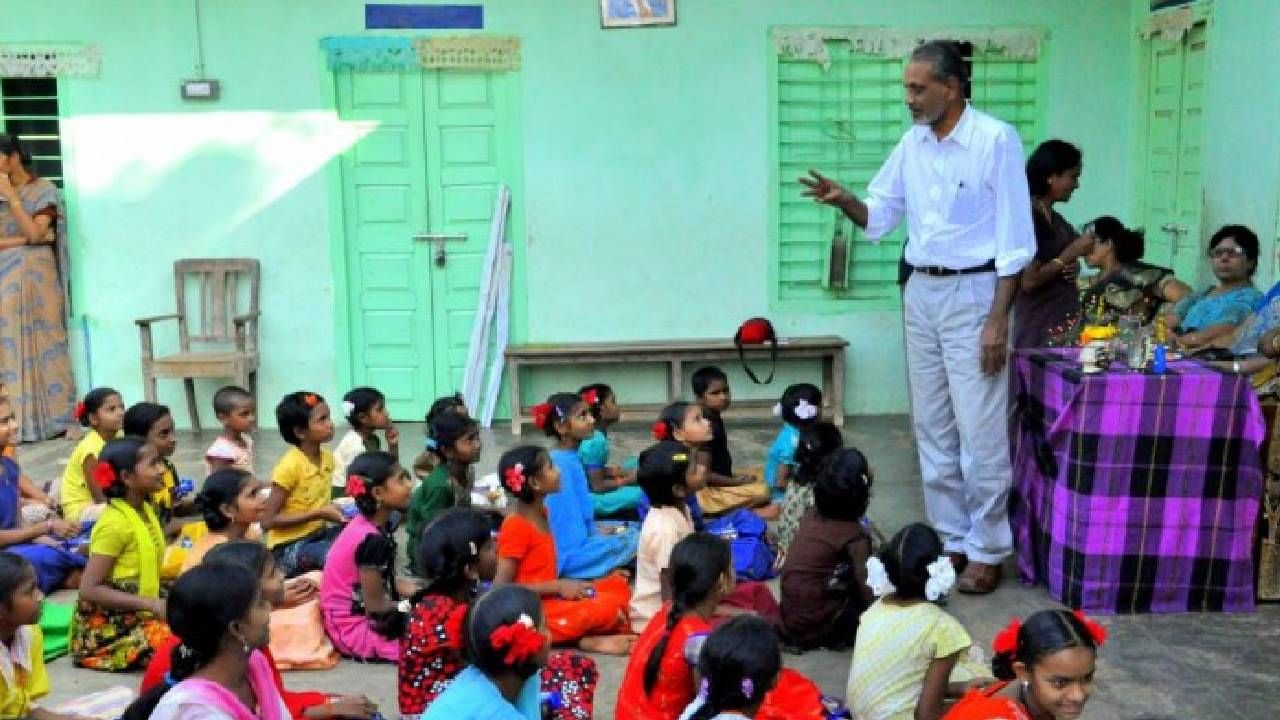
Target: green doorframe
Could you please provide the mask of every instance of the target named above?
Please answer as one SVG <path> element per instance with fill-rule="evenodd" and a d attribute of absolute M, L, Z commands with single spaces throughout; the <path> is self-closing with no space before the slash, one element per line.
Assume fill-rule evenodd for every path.
<path fill-rule="evenodd" d="M 335 387 L 342 393 L 354 386 L 354 365 L 351 346 L 350 307 L 345 228 L 343 213 L 343 181 L 340 155 L 334 155 L 325 162 L 325 175 L 330 264 L 332 270 L 335 374 Z M 512 154 L 513 173 L 509 184 L 512 201 L 505 235 L 513 250 L 513 268 L 510 300 L 509 343 L 521 342 L 527 338 L 526 254 L 527 250 L 524 235 L 524 181 L 521 76 L 518 70 L 503 72 L 509 87 L 508 116 L 504 118 L 514 150 Z M 324 69 L 320 74 L 321 110 L 331 113 L 336 122 L 339 115 L 336 79 L 332 70 L 327 67 L 327 54 L 321 49 L 317 54 L 317 60 Z M 494 418 L 506 418 L 509 405 L 500 396 Z M 504 379 L 500 395 L 505 395 L 507 384 Z"/>

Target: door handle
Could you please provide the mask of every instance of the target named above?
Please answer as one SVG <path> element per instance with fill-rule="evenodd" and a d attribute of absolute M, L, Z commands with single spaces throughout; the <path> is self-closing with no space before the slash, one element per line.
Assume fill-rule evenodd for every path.
<path fill-rule="evenodd" d="M 1161 230 L 1167 233 L 1178 235 L 1186 233 L 1188 229 L 1184 226 L 1178 225 L 1175 223 L 1166 223 L 1161 226 Z"/>
<path fill-rule="evenodd" d="M 447 260 L 447 255 L 445 249 L 445 243 L 451 241 L 460 241 L 465 242 L 468 238 L 467 233 L 422 233 L 413 235 L 414 241 L 421 241 L 434 242 L 436 247 L 433 259 L 434 263 L 439 267 L 445 267 Z"/>

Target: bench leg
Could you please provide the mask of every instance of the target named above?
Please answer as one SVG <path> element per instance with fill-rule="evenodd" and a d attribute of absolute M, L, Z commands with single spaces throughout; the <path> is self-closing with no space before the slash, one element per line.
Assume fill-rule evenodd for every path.
<path fill-rule="evenodd" d="M 183 378 L 184 387 L 193 430 L 198 433 L 201 429 L 200 425 L 198 407 L 196 401 L 194 382 L 194 378 Z"/>
<path fill-rule="evenodd" d="M 669 393 L 668 402 L 673 403 L 681 399 L 682 393 L 682 384 L 683 380 L 682 361 L 678 359 L 671 359 L 669 369 Z"/>
<path fill-rule="evenodd" d="M 845 358 L 845 351 L 841 349 L 827 357 L 824 375 L 824 381 L 829 383 L 828 397 L 832 399 L 832 422 L 838 427 L 844 427 Z"/>
<path fill-rule="evenodd" d="M 507 359 L 506 364 L 511 420 L 511 431 L 514 436 L 521 436 L 522 410 L 521 391 L 519 373 L 519 363 Z"/>

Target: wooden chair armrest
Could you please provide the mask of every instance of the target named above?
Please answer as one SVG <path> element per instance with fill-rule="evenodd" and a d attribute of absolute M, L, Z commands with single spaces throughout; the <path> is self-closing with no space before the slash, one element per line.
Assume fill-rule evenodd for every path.
<path fill-rule="evenodd" d="M 157 322 L 167 320 L 175 320 L 179 318 L 179 315 L 175 313 L 167 314 L 136 319 L 134 322 L 140 327 L 145 327 Z"/>
<path fill-rule="evenodd" d="M 252 351 L 256 351 L 256 324 L 260 315 L 260 311 L 253 311 L 235 316 L 231 319 L 235 327 L 235 344 L 238 352 L 245 353 Z M 254 323 L 254 329 L 255 329 L 251 343 L 246 327 L 250 323 Z"/>

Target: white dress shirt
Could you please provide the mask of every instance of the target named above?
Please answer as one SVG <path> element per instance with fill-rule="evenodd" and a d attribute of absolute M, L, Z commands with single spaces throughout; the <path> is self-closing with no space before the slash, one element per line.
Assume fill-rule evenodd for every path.
<path fill-rule="evenodd" d="M 916 125 L 906 133 L 868 186 L 866 202 L 868 210 L 867 237 L 876 241 L 894 229 L 907 214 L 909 237 L 905 260 L 915 267 L 938 266 L 957 270 L 980 266 L 994 259 L 998 276 L 1010 276 L 1020 271 L 1035 256 L 1036 246 L 1021 140 L 1013 126 L 968 106 L 948 137 L 939 141 L 929 125 Z"/>

